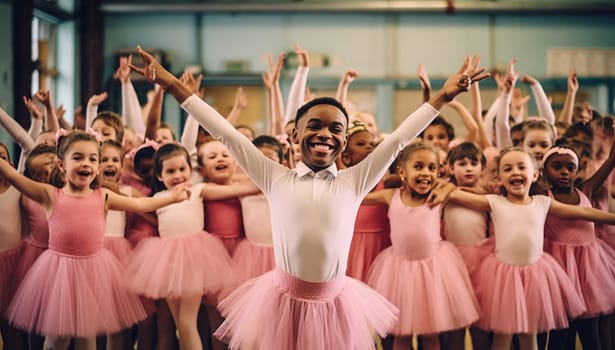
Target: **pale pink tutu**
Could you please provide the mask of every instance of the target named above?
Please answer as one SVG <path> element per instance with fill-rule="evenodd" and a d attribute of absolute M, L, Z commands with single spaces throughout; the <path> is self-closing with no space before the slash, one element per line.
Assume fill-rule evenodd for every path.
<path fill-rule="evenodd" d="M 257 277 L 275 268 L 275 262 L 273 248 L 272 246 L 255 245 L 247 239 L 243 239 L 237 246 L 234 253 L 233 258 L 235 265 L 235 269 L 239 282 L 242 283 L 252 278 Z"/>
<path fill-rule="evenodd" d="M 214 234 L 213 235 L 219 239 L 227 251 L 230 256 L 233 256 L 237 247 L 241 241 L 245 239 L 244 237 L 222 237 L 218 235 Z"/>
<path fill-rule="evenodd" d="M 405 336 L 434 334 L 466 327 L 478 319 L 477 303 L 465 265 L 460 255 L 452 243 L 440 240 L 438 247 L 433 255 L 423 259 L 415 260 L 410 260 L 394 252 L 393 247 L 387 248 L 376 258 L 369 273 L 368 284 L 394 304 L 400 311 L 399 320 L 391 331 L 393 335 Z"/>
<path fill-rule="evenodd" d="M 15 273 L 15 281 L 16 285 L 18 287 L 31 267 L 41 254 L 48 249 L 46 246 L 41 246 L 34 243 L 28 240 L 25 245 L 23 252 Z"/>
<path fill-rule="evenodd" d="M 124 261 L 131 252 L 133 248 L 130 242 L 126 239 L 122 237 L 104 237 L 104 248 L 111 252 L 120 262 Z"/>
<path fill-rule="evenodd" d="M 126 270 L 124 281 L 130 291 L 153 299 L 170 298 L 179 298 L 183 296 L 212 295 L 213 299 L 229 285 L 236 282 L 235 274 L 231 266 L 232 262 L 224 247 L 219 240 L 205 231 L 191 234 L 174 236 L 169 238 L 150 238 L 142 240 L 125 260 Z"/>
<path fill-rule="evenodd" d="M 511 265 L 500 260 L 493 254 L 487 256 L 477 272 L 476 293 L 481 310 L 481 317 L 477 324 L 480 328 L 504 334 L 531 333 L 545 332 L 552 329 L 567 328 L 568 320 L 580 315 L 586 310 L 582 297 L 575 291 L 574 286 L 561 267 L 551 255 L 544 253 L 536 262 L 530 265 Z"/>
<path fill-rule="evenodd" d="M 228 343 L 231 349 L 247 348 L 254 349 L 286 349 L 301 350 L 324 349 L 375 349 L 371 332 L 376 332 L 384 337 L 395 322 L 397 309 L 384 298 L 361 282 L 345 276 L 341 276 L 332 281 L 322 283 L 301 281 L 278 268 L 243 284 L 218 306 L 226 320 L 215 333 L 215 336 Z"/>
<path fill-rule="evenodd" d="M 588 311 L 580 317 L 593 317 L 603 314 L 609 313 L 615 309 L 615 251 L 604 242 L 598 239 L 594 239 L 590 243 L 583 245 L 573 245 L 561 243 L 555 241 L 545 240 L 545 251 L 549 252 L 561 265 L 574 285 L 577 292 L 583 297 Z"/>
<path fill-rule="evenodd" d="M 13 296 L 17 286 L 15 282 L 16 271 L 24 248 L 23 243 L 18 246 L 0 253 L 0 317 L 3 316 Z"/>
<path fill-rule="evenodd" d="M 368 271 L 376 257 L 387 247 L 391 245 L 388 230 L 385 232 L 377 232 L 379 233 L 367 232 L 369 233 L 355 231 L 351 243 L 347 265 L 347 275 L 351 277 L 356 278 L 363 281 L 367 281 Z"/>
<path fill-rule="evenodd" d="M 104 249 L 93 255 L 87 256 L 69 256 L 50 250 L 44 252 L 31 267 L 17 291 L 7 313 L 9 321 L 17 327 L 32 332 L 44 335 L 56 336 L 87 337 L 118 332 L 146 318 L 146 314 L 137 296 L 129 293 L 120 283 L 121 268 L 116 258 Z"/>
<path fill-rule="evenodd" d="M 487 238 L 478 243 L 474 245 L 455 245 L 465 263 L 467 270 L 473 285 L 475 285 L 476 279 L 476 274 L 479 267 L 484 258 L 488 255 L 493 252 L 495 247 L 495 243 L 494 239 Z"/>

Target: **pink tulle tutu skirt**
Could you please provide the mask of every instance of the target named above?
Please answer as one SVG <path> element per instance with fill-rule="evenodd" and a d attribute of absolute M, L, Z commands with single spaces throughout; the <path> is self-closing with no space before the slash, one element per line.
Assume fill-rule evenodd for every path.
<path fill-rule="evenodd" d="M 474 245 L 455 245 L 464 262 L 473 285 L 475 285 L 476 281 L 476 274 L 479 267 L 484 258 L 488 255 L 494 251 L 495 245 L 495 241 L 492 239 L 485 239 L 480 242 Z"/>
<path fill-rule="evenodd" d="M 372 335 L 375 331 L 383 337 L 395 322 L 397 309 L 383 297 L 358 280 L 343 276 L 332 281 L 320 283 L 302 281 L 278 268 L 257 278 L 252 279 L 243 284 L 218 306 L 226 320 L 215 333 L 216 337 L 228 343 L 231 349 L 286 349 L 301 350 L 324 349 L 374 349 Z"/>
<path fill-rule="evenodd" d="M 104 237 L 104 248 L 111 252 L 120 262 L 123 262 L 129 255 L 133 248 L 130 242 L 126 239 L 122 237 Z"/>
<path fill-rule="evenodd" d="M 392 247 L 387 248 L 376 258 L 369 273 L 368 284 L 394 304 L 400 311 L 400 316 L 391 333 L 400 336 L 436 334 L 442 332 L 466 327 L 478 319 L 477 303 L 466 267 L 460 255 L 452 243 L 441 241 L 434 255 L 424 259 L 416 260 L 410 260 L 394 251 Z"/>
<path fill-rule="evenodd" d="M 9 321 L 17 327 L 34 333 L 51 336 L 86 337 L 117 332 L 145 319 L 146 314 L 137 296 L 130 293 L 121 285 L 121 266 L 115 257 L 107 251 L 103 249 L 97 253 L 89 256 L 71 256 L 47 250 L 37 259 L 28 272 L 18 289 L 7 313 Z"/>
<path fill-rule="evenodd" d="M 0 253 L 0 317 L 2 317 L 12 299 L 17 286 L 15 277 L 17 268 L 24 249 L 24 243 L 18 246 Z"/>
<path fill-rule="evenodd" d="M 604 242 L 595 238 L 591 243 L 583 245 L 573 245 L 561 243 L 555 241 L 545 240 L 545 251 L 549 252 L 561 265 L 568 276 L 573 283 L 577 292 L 583 297 L 588 311 L 580 317 L 593 317 L 603 314 L 609 313 L 615 309 L 615 251 Z"/>
<path fill-rule="evenodd" d="M 272 246 L 255 245 L 247 239 L 243 239 L 237 246 L 234 253 L 233 258 L 235 265 L 235 270 L 237 274 L 238 281 L 242 283 L 252 278 L 257 277 L 275 268 L 275 262 L 273 248 Z"/>
<path fill-rule="evenodd" d="M 530 265 L 511 265 L 500 260 L 493 254 L 487 256 L 477 272 L 477 282 L 476 293 L 481 310 L 481 317 L 477 324 L 479 328 L 505 334 L 521 334 L 545 332 L 552 329 L 567 328 L 568 320 L 585 313 L 585 307 L 582 297 L 576 292 L 573 284 L 556 260 L 549 253 L 544 253 L 536 262 Z"/>
<path fill-rule="evenodd" d="M 381 232 L 377 233 L 371 232 L 367 233 L 355 231 L 351 243 L 347 265 L 347 275 L 365 282 L 367 279 L 369 269 L 377 256 L 387 247 L 391 245 L 390 239 L 388 235 Z"/>
<path fill-rule="evenodd" d="M 15 274 L 15 280 L 16 286 L 19 286 L 21 282 L 31 267 L 38 258 L 43 252 L 47 250 L 47 246 L 40 246 L 28 241 L 25 245 L 24 249 Z"/>
<path fill-rule="evenodd" d="M 219 236 L 214 233 L 211 234 L 218 238 L 226 249 L 229 255 L 229 256 L 233 256 L 235 252 L 235 250 L 240 242 L 246 238 L 242 237 L 225 237 Z"/>
<path fill-rule="evenodd" d="M 171 298 L 179 298 L 183 296 L 211 295 L 213 299 L 227 288 L 229 284 L 236 281 L 231 259 L 218 239 L 204 231 L 165 238 L 154 237 L 142 240 L 125 261 L 126 270 L 124 281 L 128 289 L 135 293 L 152 299 Z"/>

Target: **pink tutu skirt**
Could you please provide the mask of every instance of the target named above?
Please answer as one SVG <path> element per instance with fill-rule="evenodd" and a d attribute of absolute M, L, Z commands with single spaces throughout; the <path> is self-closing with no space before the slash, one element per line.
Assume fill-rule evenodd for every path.
<path fill-rule="evenodd" d="M 530 265 L 511 265 L 500 260 L 493 254 L 488 255 L 477 272 L 477 284 L 476 293 L 481 310 L 481 317 L 477 324 L 480 328 L 504 334 L 533 334 L 547 331 L 552 329 L 567 328 L 568 320 L 585 313 L 585 306 L 582 298 L 575 290 L 573 284 L 556 260 L 549 253 L 544 253 L 536 262 Z"/>
<path fill-rule="evenodd" d="M 231 266 L 232 262 L 224 247 L 219 240 L 206 232 L 202 231 L 192 234 L 175 236 L 168 238 L 150 238 L 142 240 L 125 261 L 126 269 L 124 281 L 128 289 L 135 293 L 152 299 L 171 298 L 179 298 L 183 296 L 210 295 L 215 296 L 222 292 L 231 283 L 235 283 L 235 273 Z"/>
<path fill-rule="evenodd" d="M 347 275 L 365 282 L 367 281 L 368 271 L 376 257 L 387 247 L 391 245 L 390 239 L 388 235 L 388 230 L 385 234 L 381 232 L 377 233 L 369 232 L 370 233 L 359 232 L 355 231 L 351 243 L 347 265 Z"/>
<path fill-rule="evenodd" d="M 474 245 L 455 245 L 462 258 L 465 263 L 467 271 L 474 286 L 476 282 L 476 274 L 479 267 L 484 258 L 488 255 L 494 251 L 495 245 L 495 241 L 492 239 L 486 239 Z"/>
<path fill-rule="evenodd" d="M 104 237 L 104 248 L 111 252 L 120 262 L 124 261 L 129 255 L 133 248 L 130 242 L 126 239 L 122 237 Z"/>
<path fill-rule="evenodd" d="M 15 274 L 15 280 L 16 286 L 19 286 L 22 281 L 29 270 L 34 263 L 43 252 L 47 250 L 47 247 L 34 244 L 30 241 L 26 242 L 26 243 L 20 260 Z"/>
<path fill-rule="evenodd" d="M 394 304 L 400 311 L 399 320 L 391 331 L 393 335 L 401 336 L 434 334 L 465 327 L 478 320 L 477 302 L 473 290 L 464 262 L 452 243 L 441 241 L 435 254 L 427 258 L 419 260 L 410 260 L 394 252 L 392 247 L 387 248 L 376 258 L 369 273 L 368 284 Z"/>
<path fill-rule="evenodd" d="M 375 349 L 371 332 L 376 332 L 384 337 L 395 322 L 397 309 L 383 297 L 358 280 L 343 276 L 331 281 L 322 283 L 302 281 L 278 268 L 243 284 L 218 306 L 226 320 L 215 333 L 216 337 L 228 343 L 231 349 L 249 348 L 262 350 L 279 349 L 307 350 L 318 349 Z"/>
<path fill-rule="evenodd" d="M 240 242 L 246 238 L 242 237 L 222 237 L 212 233 L 212 235 L 218 238 L 226 249 L 229 255 L 229 256 L 233 256 L 235 252 L 235 250 Z"/>
<path fill-rule="evenodd" d="M 247 239 L 243 239 L 237 246 L 234 253 L 233 258 L 237 275 L 238 281 L 242 283 L 252 278 L 257 277 L 275 268 L 275 262 L 273 248 L 272 246 L 255 245 Z"/>
<path fill-rule="evenodd" d="M 97 253 L 89 256 L 71 256 L 47 250 L 37 259 L 28 272 L 18 289 L 7 313 L 9 321 L 19 328 L 42 335 L 74 337 L 87 337 L 118 332 L 146 318 L 146 314 L 137 296 L 129 293 L 120 283 L 121 273 L 121 266 L 115 257 L 107 251 L 103 249 Z"/>
<path fill-rule="evenodd" d="M 12 299 L 17 286 L 15 278 L 18 265 L 24 249 L 24 244 L 21 244 L 16 247 L 0 253 L 0 317 L 2 317 Z"/>
<path fill-rule="evenodd" d="M 615 309 L 615 251 L 604 242 L 595 238 L 591 243 L 584 245 L 573 245 L 560 243 L 556 241 L 545 240 L 545 251 L 549 252 L 560 264 L 574 285 L 577 292 L 583 297 L 588 311 L 580 317 L 595 317 L 601 314 L 607 314 Z"/>

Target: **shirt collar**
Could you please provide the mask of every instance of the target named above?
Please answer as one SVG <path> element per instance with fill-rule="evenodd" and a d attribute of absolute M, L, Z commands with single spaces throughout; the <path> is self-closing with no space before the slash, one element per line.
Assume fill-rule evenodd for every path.
<path fill-rule="evenodd" d="M 335 163 L 324 169 L 317 172 L 315 172 L 306 165 L 300 160 L 296 165 L 295 170 L 298 176 L 302 177 L 306 175 L 310 175 L 314 177 L 321 177 L 323 178 L 330 174 L 337 178 L 338 170 Z"/>

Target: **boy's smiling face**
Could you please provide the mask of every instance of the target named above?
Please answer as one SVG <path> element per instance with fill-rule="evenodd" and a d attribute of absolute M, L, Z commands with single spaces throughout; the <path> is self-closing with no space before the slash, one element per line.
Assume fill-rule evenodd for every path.
<path fill-rule="evenodd" d="M 313 171 L 318 171 L 326 168 L 333 164 L 340 153 L 344 150 L 347 140 L 347 119 L 343 112 L 335 106 L 327 104 L 319 104 L 312 107 L 300 118 L 296 127 L 292 133 L 293 142 L 297 142 L 301 148 L 302 161 Z"/>

